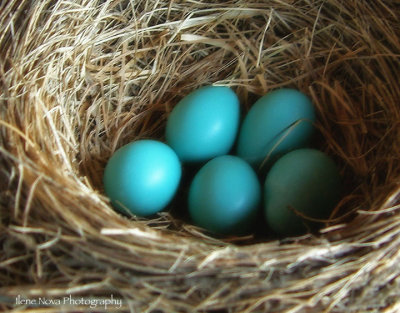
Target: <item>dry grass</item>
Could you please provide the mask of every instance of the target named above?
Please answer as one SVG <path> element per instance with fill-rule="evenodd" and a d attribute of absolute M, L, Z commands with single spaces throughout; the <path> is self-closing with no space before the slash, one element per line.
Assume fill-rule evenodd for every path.
<path fill-rule="evenodd" d="M 0 309 L 27 312 L 38 309 L 14 305 L 17 294 L 27 297 L 106 296 L 111 294 L 125 298 L 124 309 L 133 312 L 152 312 L 155 308 L 165 312 L 400 312 L 400 272 L 400 83 L 400 3 L 396 1 L 358 1 L 354 0 L 296 1 L 127 1 L 117 0 L 45 1 L 11 0 L 0 3 L 0 214 L 0 239 L 3 249 L 0 260 Z M 102 193 L 101 178 L 105 162 L 118 147 L 136 138 L 162 138 L 166 117 L 178 100 L 198 86 L 213 83 L 230 86 L 240 95 L 244 113 L 257 97 L 274 88 L 288 86 L 299 88 L 312 97 L 319 115 L 320 147 L 336 159 L 346 180 L 347 193 L 338 207 L 335 222 L 326 226 L 319 236 L 261 242 L 248 238 L 241 244 L 234 238 L 223 240 L 211 238 L 197 228 L 166 213 L 153 220 L 127 219 L 114 212 Z M 72 307 L 64 311 L 93 311 L 88 307 Z M 41 312 L 55 312 L 55 307 L 43 307 Z"/>

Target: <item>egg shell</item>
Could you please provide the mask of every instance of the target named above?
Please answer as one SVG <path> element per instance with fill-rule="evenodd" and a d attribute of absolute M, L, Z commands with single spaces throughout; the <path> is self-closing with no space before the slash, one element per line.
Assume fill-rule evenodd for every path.
<path fill-rule="evenodd" d="M 247 114 L 244 119 L 238 136 L 237 155 L 246 160 L 257 169 L 261 166 L 269 167 L 278 158 L 282 155 L 292 150 L 306 146 L 313 133 L 315 117 L 314 108 L 310 100 L 306 95 L 299 91 L 294 89 L 283 88 L 268 93 L 256 101 Z"/>
<path fill-rule="evenodd" d="M 123 212 L 130 213 L 140 216 L 148 216 L 158 212 L 165 208 L 172 199 L 179 185 L 181 174 L 181 165 L 179 159 L 174 151 L 167 144 L 154 140 L 137 140 L 122 147 L 115 152 L 109 160 L 104 171 L 103 180 L 105 192 L 110 199 L 114 207 Z"/>
<path fill-rule="evenodd" d="M 222 234 L 241 234 L 247 231 L 254 221 L 261 199 L 261 187 L 257 177 L 251 166 L 241 159 L 234 156 L 227 155 L 213 158 L 203 166 L 195 176 L 190 187 L 188 200 L 189 204 L 189 212 L 191 217 L 195 224 L 212 232 Z"/>
<path fill-rule="evenodd" d="M 222 86 L 204 86 L 192 92 L 185 97 L 177 104 L 168 117 L 166 128 L 166 141 L 176 152 L 182 162 L 203 162 L 217 156 L 227 154 L 234 144 L 239 127 L 240 111 L 238 96 L 230 88 Z"/>
<path fill-rule="evenodd" d="M 306 217 L 314 219 L 327 219 L 340 198 L 341 188 L 341 180 L 339 172 L 336 165 L 332 159 L 322 152 L 314 149 L 299 149 L 288 153 L 279 159 L 271 168 L 266 178 L 263 191 L 265 216 L 268 224 L 271 229 L 278 234 L 286 236 L 302 234 L 315 227 L 317 224 L 298 215 L 296 212 Z"/>

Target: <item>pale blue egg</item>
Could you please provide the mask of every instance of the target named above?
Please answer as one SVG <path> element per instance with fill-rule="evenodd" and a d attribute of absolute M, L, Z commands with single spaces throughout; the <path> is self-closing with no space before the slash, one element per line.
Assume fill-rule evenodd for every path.
<path fill-rule="evenodd" d="M 335 163 L 332 159 L 322 152 L 314 149 L 305 149 L 304 148 L 290 152 L 277 160 L 270 170 L 266 178 L 263 192 L 264 198 L 264 207 L 266 219 L 270 228 L 280 235 L 300 235 L 318 224 L 313 223 L 319 220 L 329 218 L 330 213 L 339 200 L 341 192 L 341 178 L 337 167 Z"/>
<path fill-rule="evenodd" d="M 257 101 L 246 115 L 241 127 L 238 138 L 237 151 L 237 155 L 244 159 L 257 168 L 263 165 L 269 166 L 279 157 L 292 150 L 303 147 L 307 144 L 310 139 L 314 129 L 313 124 L 315 120 L 315 115 L 314 108 L 310 100 L 306 95 L 299 91 L 294 89 L 279 89 L 268 93 Z"/>
<path fill-rule="evenodd" d="M 254 221 L 258 209 L 261 196 L 261 188 L 257 177 L 254 171 L 250 165 L 241 159 L 234 156 L 226 155 L 212 159 L 203 166 L 196 175 L 193 180 L 189 190 L 189 212 L 191 217 L 195 224 L 212 232 L 223 234 L 242 234 L 250 227 Z"/>
<path fill-rule="evenodd" d="M 206 161 L 217 156 L 227 154 L 233 146 L 237 135 L 239 125 L 240 113 L 239 101 L 237 96 L 230 88 L 222 86 L 207 86 L 198 89 L 190 93 L 179 102 L 172 111 L 168 118 L 166 128 L 166 141 L 175 151 L 182 162 L 199 162 Z"/>
<path fill-rule="evenodd" d="M 117 209 L 126 213 L 131 213 L 140 216 L 148 216 L 160 211 L 165 208 L 172 199 L 177 191 L 181 176 L 181 165 L 179 159 L 174 151 L 167 145 L 161 142 L 154 140 L 138 140 L 122 147 L 115 152 L 108 162 L 104 172 L 103 181 L 106 194 Z"/>

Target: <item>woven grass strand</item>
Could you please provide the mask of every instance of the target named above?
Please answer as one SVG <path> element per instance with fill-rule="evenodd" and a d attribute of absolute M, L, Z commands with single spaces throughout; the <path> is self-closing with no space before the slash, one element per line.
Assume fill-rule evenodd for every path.
<path fill-rule="evenodd" d="M 400 308 L 400 186 L 400 87 L 398 80 L 400 69 L 400 7 L 398 1 L 319 0 L 315 1 L 162 1 L 83 0 L 77 1 L 44 1 L 12 0 L 0 3 L 0 240 L 3 250 L 0 259 L 0 309 L 33 312 L 34 308 L 15 305 L 15 297 L 114 296 L 124 297 L 123 310 L 133 312 L 399 312 Z M 235 238 L 215 239 L 199 229 L 166 212 L 154 219 L 125 218 L 113 211 L 102 191 L 101 177 L 106 161 L 119 146 L 138 138 L 163 138 L 166 117 L 178 100 L 199 86 L 213 83 L 232 87 L 238 93 L 245 112 L 257 97 L 274 88 L 295 87 L 312 96 L 318 115 L 321 148 L 336 159 L 345 179 L 347 191 L 332 217 L 336 223 L 327 224 L 319 236 L 260 241 L 246 238 L 241 245 Z M 89 312 L 94 310 L 83 306 L 63 310 Z M 42 307 L 42 312 L 54 312 L 58 307 Z"/>

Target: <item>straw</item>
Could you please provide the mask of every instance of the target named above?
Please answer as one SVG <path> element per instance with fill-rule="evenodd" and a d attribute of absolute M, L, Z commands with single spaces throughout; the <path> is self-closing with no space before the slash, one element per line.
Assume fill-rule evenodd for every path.
<path fill-rule="evenodd" d="M 56 299 L 67 297 L 117 297 L 123 299 L 122 310 L 136 312 L 398 312 L 400 308 L 399 262 L 400 258 L 400 161 L 400 86 L 398 82 L 400 49 L 400 9 L 396 1 L 277 1 L 144 1 L 94 1 L 45 1 L 11 0 L 0 3 L 0 239 L 3 252 L 0 257 L 0 309 L 22 312 L 53 312 L 62 309 L 56 304 L 38 307 L 16 304 L 16 297 Z M 295 87 L 311 97 L 318 115 L 316 146 L 335 159 L 344 178 L 345 192 L 329 223 L 317 234 L 293 238 L 217 238 L 167 210 L 153 219 L 125 217 L 114 211 L 104 194 L 101 180 L 105 164 L 115 149 L 138 138 L 164 139 L 164 128 L 168 115 L 179 100 L 196 88 L 210 84 L 229 86 L 240 96 L 243 115 L 255 100 L 267 92 L 280 87 Z M 93 312 L 93 307 L 81 306 L 63 306 L 64 311 Z"/>

